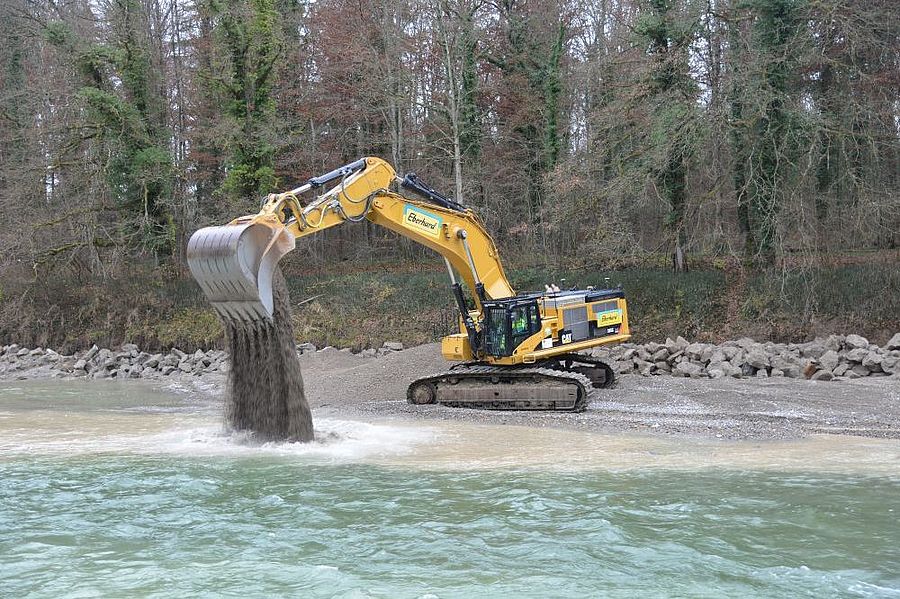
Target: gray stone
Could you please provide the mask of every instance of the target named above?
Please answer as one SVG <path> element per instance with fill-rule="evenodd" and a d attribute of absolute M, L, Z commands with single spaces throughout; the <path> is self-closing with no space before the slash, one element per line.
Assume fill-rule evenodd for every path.
<path fill-rule="evenodd" d="M 843 337 L 835 335 L 830 335 L 826 340 L 824 344 L 825 348 L 836 352 L 840 350 L 842 346 L 843 342 Z"/>
<path fill-rule="evenodd" d="M 863 359 L 862 365 L 869 369 L 869 372 L 881 372 L 881 363 L 884 359 L 876 352 L 870 351 L 868 355 Z"/>
<path fill-rule="evenodd" d="M 703 368 L 692 362 L 685 360 L 678 364 L 672 371 L 673 376 L 682 377 L 698 378 L 702 376 Z"/>
<path fill-rule="evenodd" d="M 859 335 L 851 334 L 846 337 L 845 342 L 848 347 L 853 348 L 867 348 L 869 344 L 867 339 Z"/>
<path fill-rule="evenodd" d="M 694 343 L 687 346 L 684 351 L 685 355 L 692 359 L 696 360 L 700 359 L 704 351 L 707 347 L 707 345 L 702 343 Z"/>
<path fill-rule="evenodd" d="M 173 348 L 170 350 L 170 354 L 173 355 L 177 356 L 178 360 L 180 361 L 187 357 L 186 353 L 177 348 Z"/>
<path fill-rule="evenodd" d="M 152 368 L 154 369 L 158 367 L 162 358 L 162 354 L 155 354 L 146 359 L 146 361 L 142 364 L 147 368 Z"/>
<path fill-rule="evenodd" d="M 818 360 L 820 367 L 825 370 L 832 371 L 839 363 L 840 359 L 837 353 L 833 350 L 829 350 L 824 353 Z"/>
<path fill-rule="evenodd" d="M 826 370 L 820 370 L 813 374 L 810 380 L 817 381 L 829 381 L 833 379 L 834 375 L 830 371 Z"/>
<path fill-rule="evenodd" d="M 900 333 L 897 333 L 891 337 L 884 347 L 888 350 L 900 350 Z"/>
<path fill-rule="evenodd" d="M 87 366 L 87 361 L 82 358 L 82 359 L 77 360 L 73 366 L 74 371 L 85 371 Z"/>
<path fill-rule="evenodd" d="M 842 363 L 831 370 L 835 376 L 843 376 L 850 368 L 850 364 L 846 363 Z"/>
<path fill-rule="evenodd" d="M 756 371 L 757 369 L 749 363 L 744 363 L 740 366 L 741 370 L 742 376 L 755 376 Z"/>
<path fill-rule="evenodd" d="M 95 357 L 99 351 L 99 348 L 95 343 L 86 353 L 82 358 L 87 361 L 91 361 Z"/>
<path fill-rule="evenodd" d="M 403 343 L 398 342 L 385 341 L 382 347 L 389 350 L 394 351 L 402 351 L 404 348 Z"/>
<path fill-rule="evenodd" d="M 672 338 L 667 338 L 665 344 L 670 353 L 674 353 L 683 351 L 689 346 L 689 342 L 681 336 L 677 336 L 675 340 L 670 339 Z"/>
<path fill-rule="evenodd" d="M 801 355 L 805 358 L 817 359 L 823 355 L 827 350 L 824 345 L 820 341 L 816 340 L 802 345 L 800 351 Z"/>
<path fill-rule="evenodd" d="M 779 369 L 775 368 L 773 368 L 769 374 L 770 377 L 775 378 L 780 378 L 785 377 L 785 372 Z"/>
<path fill-rule="evenodd" d="M 178 365 L 178 369 L 183 372 L 187 373 L 192 371 L 193 365 L 190 360 L 184 358 Z"/>
<path fill-rule="evenodd" d="M 783 369 L 785 377 L 790 378 L 801 378 L 801 369 L 797 366 L 790 366 L 790 367 Z"/>
<path fill-rule="evenodd" d="M 161 372 L 162 375 L 167 376 L 171 375 L 175 370 L 176 372 L 176 368 L 170 365 L 166 365 L 162 367 Z"/>
<path fill-rule="evenodd" d="M 24 357 L 29 355 L 30 351 L 26 348 L 21 348 L 23 349 L 18 350 L 15 355 L 18 357 Z"/>
<path fill-rule="evenodd" d="M 746 355 L 746 363 L 757 369 L 763 369 L 770 366 L 769 357 L 761 347 L 757 346 L 749 349 Z"/>
<path fill-rule="evenodd" d="M 886 373 L 891 374 L 895 374 L 900 373 L 900 361 L 897 357 L 891 356 L 887 356 L 882 359 L 881 366 L 882 370 Z"/>
<path fill-rule="evenodd" d="M 855 365 L 849 370 L 861 377 L 869 376 L 870 371 L 864 366 L 860 364 L 859 365 Z"/>
<path fill-rule="evenodd" d="M 375 357 L 376 355 L 376 350 L 371 348 L 368 348 L 361 351 L 360 354 L 363 357 Z"/>
<path fill-rule="evenodd" d="M 726 359 L 731 362 L 734 363 L 736 359 L 739 361 L 743 361 L 744 357 L 744 351 L 740 348 L 732 346 L 723 346 L 721 349 Z"/>
<path fill-rule="evenodd" d="M 756 378 L 769 378 L 769 376 L 768 371 L 764 368 L 760 368 L 756 373 Z"/>
<path fill-rule="evenodd" d="M 633 368 L 633 363 L 629 360 L 627 361 L 618 361 L 614 362 L 611 365 L 615 372 L 619 374 L 627 374 L 632 372 Z"/>
<path fill-rule="evenodd" d="M 659 361 L 655 362 L 656 372 L 659 373 L 671 373 L 672 369 L 668 362 L 664 361 Z"/>
<path fill-rule="evenodd" d="M 844 357 L 849 361 L 853 362 L 860 363 L 865 359 L 869 352 L 866 348 L 855 348 L 845 353 Z"/>
<path fill-rule="evenodd" d="M 653 352 L 650 358 L 653 362 L 657 362 L 664 361 L 669 357 L 670 353 L 668 349 L 664 347 L 662 347 Z"/>

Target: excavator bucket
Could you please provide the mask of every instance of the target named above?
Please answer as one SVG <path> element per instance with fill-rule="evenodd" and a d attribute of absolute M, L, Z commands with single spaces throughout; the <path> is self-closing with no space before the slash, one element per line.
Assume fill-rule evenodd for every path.
<path fill-rule="evenodd" d="M 187 247 L 187 259 L 191 272 L 221 317 L 229 321 L 251 322 L 271 319 L 273 312 L 273 299 L 272 282 L 274 270 L 281 257 L 295 248 L 295 237 L 282 225 L 257 222 L 233 224 L 203 228 L 193 234 Z"/>

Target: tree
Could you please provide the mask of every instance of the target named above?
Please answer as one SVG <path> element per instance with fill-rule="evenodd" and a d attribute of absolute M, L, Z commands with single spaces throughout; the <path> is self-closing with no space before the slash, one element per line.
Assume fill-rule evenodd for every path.
<path fill-rule="evenodd" d="M 274 0 L 202 0 L 201 12 L 211 25 L 211 43 L 209 69 L 202 74 L 213 98 L 222 102 L 223 118 L 219 124 L 223 134 L 220 139 L 220 151 L 225 157 L 223 167 L 225 174 L 220 190 L 224 196 L 239 202 L 245 209 L 255 205 L 259 197 L 273 191 L 278 186 L 275 170 L 276 115 L 273 88 L 278 75 L 277 66 L 282 53 L 281 30 Z"/>

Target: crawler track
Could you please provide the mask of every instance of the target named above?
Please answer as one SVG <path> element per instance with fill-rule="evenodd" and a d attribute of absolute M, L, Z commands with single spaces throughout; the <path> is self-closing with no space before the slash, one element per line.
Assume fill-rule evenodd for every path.
<path fill-rule="evenodd" d="M 590 378 L 583 373 L 544 366 L 495 366 L 480 364 L 460 364 L 447 371 L 412 381 L 407 391 L 407 398 L 410 404 L 439 404 L 453 407 L 496 410 L 519 410 L 581 412 L 585 410 L 595 391 Z"/>

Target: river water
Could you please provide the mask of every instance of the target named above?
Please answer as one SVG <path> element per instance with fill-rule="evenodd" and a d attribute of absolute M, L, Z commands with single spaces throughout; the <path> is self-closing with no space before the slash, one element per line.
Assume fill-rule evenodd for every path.
<path fill-rule="evenodd" d="M 832 436 L 792 442 L 744 443 L 608 436 L 551 430 L 438 423 L 317 421 L 317 443 L 253 445 L 252 440 L 222 433 L 220 405 L 183 390 L 154 388 L 144 384 L 59 382 L 0 383 L 0 595 L 11 597 L 177 596 L 406 597 L 900 597 L 900 443 Z"/>

